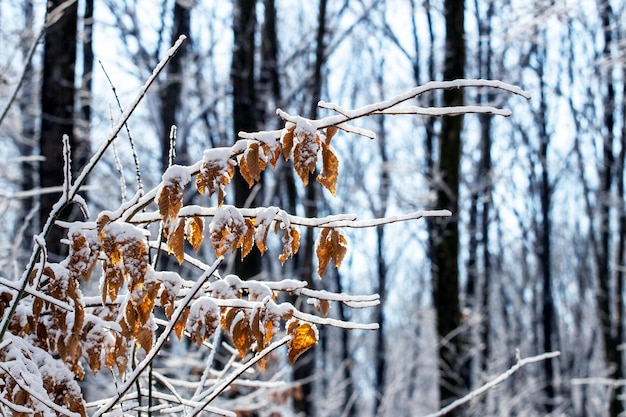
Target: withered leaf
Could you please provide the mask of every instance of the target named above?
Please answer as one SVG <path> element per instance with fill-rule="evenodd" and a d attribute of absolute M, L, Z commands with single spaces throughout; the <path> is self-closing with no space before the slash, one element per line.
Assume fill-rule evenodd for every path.
<path fill-rule="evenodd" d="M 188 218 L 186 222 L 186 233 L 187 239 L 192 246 L 195 252 L 197 253 L 204 238 L 204 219 L 198 216 L 194 216 Z"/>
<path fill-rule="evenodd" d="M 293 365 L 299 356 L 317 343 L 318 339 L 317 332 L 315 326 L 312 324 L 304 322 L 294 322 L 289 325 L 288 332 L 292 337 L 287 345 L 288 349 L 288 357 L 291 364 Z"/>
<path fill-rule="evenodd" d="M 172 181 L 163 185 L 159 191 L 157 197 L 157 201 L 161 218 L 165 225 L 166 232 L 168 232 L 170 223 L 173 220 L 177 217 L 178 213 L 182 207 L 183 201 L 183 193 L 184 185 L 177 181 Z"/>
<path fill-rule="evenodd" d="M 308 185 L 309 179 L 309 175 L 315 171 L 318 155 L 320 148 L 320 138 L 318 133 L 302 129 L 296 129 L 295 134 L 297 136 L 297 140 L 294 146 L 294 168 L 305 186 Z"/>
<path fill-rule="evenodd" d="M 168 235 L 167 244 L 168 252 L 173 253 L 177 260 L 179 264 L 182 264 L 184 260 L 184 247 L 185 225 L 185 220 L 186 219 L 182 218 L 178 220 L 173 232 Z"/>
<path fill-rule="evenodd" d="M 298 227 L 289 225 L 291 226 L 285 227 L 284 234 L 282 239 L 283 251 L 281 255 L 279 255 L 279 261 L 283 264 L 290 257 L 294 256 L 298 252 L 300 243 L 300 236 Z"/>
<path fill-rule="evenodd" d="M 336 195 L 336 187 L 338 179 L 338 174 L 339 160 L 328 142 L 322 142 L 322 153 L 323 169 L 321 173 L 317 176 L 316 180 L 326 188 L 333 196 Z"/>
<path fill-rule="evenodd" d="M 234 175 L 234 163 L 231 159 L 218 158 L 214 159 L 203 160 L 200 171 L 196 177 L 196 185 L 199 192 L 204 195 L 208 189 L 210 197 L 217 192 L 218 194 L 218 206 L 222 206 L 225 194 L 225 186 L 229 184 Z"/>
<path fill-rule="evenodd" d="M 294 135 L 295 125 L 291 127 L 284 129 L 283 135 L 282 135 L 280 140 L 283 152 L 283 156 L 285 160 L 288 160 L 291 154 L 293 147 L 294 139 Z"/>
<path fill-rule="evenodd" d="M 330 261 L 332 260 L 336 268 L 338 269 L 347 251 L 347 240 L 341 229 L 329 228 L 322 228 L 316 244 L 316 253 L 318 260 L 318 274 L 320 278 L 322 278 Z"/>
<path fill-rule="evenodd" d="M 250 188 L 258 181 L 261 179 L 261 172 L 265 169 L 266 163 L 258 142 L 250 142 L 243 154 L 238 157 L 240 172 L 248 184 Z"/>

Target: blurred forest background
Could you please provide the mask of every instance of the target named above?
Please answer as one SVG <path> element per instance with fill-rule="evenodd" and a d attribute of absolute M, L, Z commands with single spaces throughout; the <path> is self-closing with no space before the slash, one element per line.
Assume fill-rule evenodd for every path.
<path fill-rule="evenodd" d="M 275 108 L 314 119 L 331 113 L 317 104 L 321 99 L 350 109 L 383 99 L 432 80 L 467 78 L 499 79 L 532 93 L 530 102 L 496 90 L 470 89 L 424 94 L 416 104 L 427 107 L 469 103 L 511 108 L 513 116 L 469 115 L 444 118 L 394 115 L 358 121 L 378 134 L 376 140 L 340 133 L 333 142 L 341 161 L 337 199 L 313 182 L 303 188 L 285 163 L 265 173 L 262 183 L 251 189 L 240 179 L 226 199 L 236 206 L 276 205 L 293 214 L 309 217 L 348 212 L 365 219 L 424 209 L 452 209 L 453 222 L 419 221 L 349 231 L 350 251 L 341 268 L 320 280 L 315 275 L 313 234 L 303 236 L 300 253 L 283 268 L 269 257 L 252 256 L 232 267 L 239 276 L 268 279 L 299 278 L 319 289 L 381 295 L 382 307 L 364 312 L 333 310 L 330 315 L 364 314 L 363 321 L 379 322 L 379 332 L 322 329 L 320 343 L 297 362 L 292 378 L 299 383 L 291 401 L 293 412 L 308 416 L 413 416 L 427 413 L 485 383 L 523 357 L 558 350 L 561 356 L 530 366 L 460 411 L 459 415 L 616 416 L 623 412 L 626 225 L 625 184 L 626 128 L 626 2 L 619 0 L 306 0 L 49 0 L 0 0 L 0 110 L 0 188 L 0 275 L 19 276 L 30 252 L 31 240 L 57 199 L 63 176 L 61 135 L 70 134 L 74 169 L 83 165 L 120 113 L 114 92 L 123 106 L 181 33 L 189 37 L 134 116 L 123 136 L 91 178 L 87 199 L 96 212 L 116 206 L 142 186 L 153 187 L 172 160 L 180 165 L 194 163 L 205 148 L 232 145 L 239 132 L 281 128 Z M 67 250 L 59 234 L 48 241 L 51 256 Z M 181 375 L 192 371 L 182 346 L 177 347 Z M 82 389 L 103 389 L 90 379 Z M 175 124 L 175 155 L 170 149 Z M 67 219 L 78 218 L 81 213 L 65 213 Z"/>

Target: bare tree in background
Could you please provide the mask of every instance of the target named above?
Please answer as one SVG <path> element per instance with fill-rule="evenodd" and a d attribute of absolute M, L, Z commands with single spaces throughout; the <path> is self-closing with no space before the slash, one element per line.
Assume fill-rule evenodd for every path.
<path fill-rule="evenodd" d="M 464 392 L 467 384 L 461 374 L 463 359 L 463 344 L 461 335 L 455 334 L 462 325 L 459 296 L 459 271 L 458 267 L 459 247 L 459 232 L 457 218 L 459 211 L 459 177 L 463 116 L 455 116 L 442 119 L 439 147 L 438 174 L 441 182 L 436 182 L 437 206 L 451 210 L 455 218 L 433 223 L 431 237 L 432 241 L 431 252 L 434 307 L 436 311 L 437 332 L 440 339 L 439 360 L 440 378 L 439 383 L 440 401 L 443 406 Z M 443 76 L 445 80 L 463 79 L 465 66 L 464 17 L 464 0 L 445 0 L 444 10 L 446 29 L 446 54 Z M 443 91 L 443 106 L 462 106 L 464 94 L 462 89 Z"/>
<path fill-rule="evenodd" d="M 41 129 L 39 143 L 41 156 L 46 160 L 39 165 L 40 186 L 46 191 L 41 195 L 40 223 L 44 224 L 53 206 L 59 200 L 60 192 L 51 192 L 50 188 L 59 187 L 63 184 L 64 162 L 62 139 L 64 135 L 69 135 L 72 152 L 72 160 L 76 160 L 74 152 L 79 147 L 74 138 L 75 112 L 75 81 L 78 3 L 53 0 L 47 3 L 48 19 L 51 23 L 47 29 L 44 39 L 44 50 L 41 101 Z M 64 234 L 61 229 L 53 228 L 47 238 L 49 255 L 62 255 L 67 253 L 67 247 L 59 242 Z M 71 211 L 68 206 L 59 216 L 67 219 Z"/>

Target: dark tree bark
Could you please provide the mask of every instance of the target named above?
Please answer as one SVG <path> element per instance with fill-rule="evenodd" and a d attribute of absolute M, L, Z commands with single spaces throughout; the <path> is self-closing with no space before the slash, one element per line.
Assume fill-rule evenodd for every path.
<path fill-rule="evenodd" d="M 77 20 L 77 2 L 66 5 L 64 0 L 50 0 L 48 4 L 48 17 L 53 18 L 60 13 L 59 19 L 47 29 L 44 39 L 45 45 L 44 49 L 41 104 L 42 108 L 41 131 L 39 143 L 41 155 L 46 159 L 39 166 L 40 186 L 45 189 L 49 187 L 57 187 L 63 185 L 63 150 L 62 141 L 63 135 L 68 135 L 73 153 L 78 147 L 73 135 L 75 116 L 74 110 L 75 100 L 75 76 Z M 67 253 L 67 247 L 60 242 L 64 235 L 64 230 L 54 227 L 46 239 L 48 253 L 53 258 Z M 41 195 L 40 222 L 43 224 L 60 196 L 60 192 L 46 192 Z M 67 220 L 71 209 L 67 206 L 59 217 Z"/>
<path fill-rule="evenodd" d="M 309 118 L 313 119 L 317 118 L 318 110 L 317 103 L 321 97 L 322 83 L 322 70 L 326 60 L 326 48 L 325 44 L 327 0 L 320 0 L 318 11 L 318 24 L 316 36 L 316 46 L 313 73 L 308 86 L 311 100 L 309 111 Z M 304 363 L 296 368 L 294 375 L 295 381 L 307 381 L 301 384 L 302 395 L 294 401 L 294 412 L 307 416 L 312 415 L 313 409 L 313 385 L 311 380 L 315 370 L 315 351 L 311 350 L 303 355 Z M 313 266 L 314 250 L 314 231 L 309 228 L 306 232 L 301 250 L 303 254 L 300 273 L 301 279 L 307 282 L 310 287 L 314 287 L 313 279 L 315 271 Z M 318 184 L 312 174 L 305 190 L 305 217 L 313 218 L 318 216 L 318 200 L 322 197 Z M 320 339 L 324 338 L 325 334 L 321 332 Z M 325 345 L 322 340 L 321 346 Z"/>
<path fill-rule="evenodd" d="M 234 37 L 233 54 L 231 66 L 231 76 L 233 100 L 233 130 L 235 141 L 240 131 L 253 132 L 258 130 L 259 118 L 257 103 L 255 76 L 255 33 L 257 24 L 256 13 L 256 0 L 236 0 L 234 4 L 233 17 L 233 31 Z M 237 255 L 235 266 L 235 274 L 245 279 L 258 275 L 261 271 L 261 255 L 256 246 L 247 257 L 242 260 Z M 233 179 L 235 204 L 238 207 L 244 207 L 248 202 L 250 195 L 250 188 L 238 171 Z"/>
<path fill-rule="evenodd" d="M 36 186 L 37 174 L 34 160 L 27 160 L 34 155 L 37 147 L 35 113 L 37 104 L 36 95 L 36 84 L 34 75 L 32 71 L 28 71 L 21 90 L 19 105 L 22 118 L 22 140 L 19 144 L 19 154 L 27 159 L 21 163 L 21 187 L 23 191 L 28 191 L 33 190 Z M 34 6 L 32 0 L 26 0 L 24 3 L 24 32 L 34 34 L 33 21 L 34 23 Z M 33 245 L 30 239 L 39 229 L 37 222 L 31 219 L 29 224 L 24 231 L 23 248 L 28 249 Z M 26 224 L 28 214 L 33 210 L 34 200 L 32 197 L 27 197 L 22 200 L 22 210 L 23 220 L 20 224 Z M 30 44 L 33 40 L 32 37 L 26 37 L 20 46 L 21 51 L 25 62 L 30 49 Z"/>
<path fill-rule="evenodd" d="M 439 166 L 442 183 L 437 185 L 437 206 L 452 211 L 454 217 L 433 223 L 432 269 L 433 289 L 433 296 L 436 313 L 437 330 L 441 343 L 439 347 L 439 363 L 440 375 L 439 388 L 441 404 L 447 404 L 450 400 L 459 396 L 466 388 L 466 383 L 460 374 L 462 369 L 463 345 L 460 335 L 451 336 L 461 325 L 461 317 L 459 301 L 459 278 L 458 274 L 459 238 L 458 224 L 459 206 L 458 200 L 461 147 L 462 116 L 442 118 L 441 132 L 439 144 Z M 463 79 L 465 64 L 464 19 L 464 0 L 445 0 L 444 7 L 446 26 L 444 80 Z M 463 103 L 464 94 L 462 89 L 444 90 L 443 99 L 443 106 L 457 106 Z"/>
<path fill-rule="evenodd" d="M 623 379 L 622 361 L 620 347 L 621 339 L 623 335 L 622 322 L 615 322 L 614 317 L 621 317 L 621 310 L 616 312 L 612 306 L 611 287 L 610 249 L 611 233 L 611 213 L 612 205 L 610 197 L 614 178 L 616 178 L 616 164 L 614 151 L 615 127 L 616 94 L 612 72 L 610 65 L 605 71 L 604 78 L 605 87 L 603 128 L 605 137 L 602 144 L 603 160 L 599 173 L 601 181 L 599 194 L 600 214 L 600 230 L 599 247 L 597 259 L 597 268 L 599 288 L 597 298 L 600 321 L 604 345 L 604 355 L 609 371 L 608 377 L 616 379 Z M 599 11 L 603 27 L 604 48 L 602 52 L 603 57 L 610 62 L 611 56 L 611 45 L 613 41 L 613 26 L 615 22 L 611 6 L 609 0 L 599 1 Z M 620 397 L 621 389 L 617 386 L 611 396 L 609 411 L 610 417 L 616 417 L 624 411 L 624 407 Z M 618 293 L 617 305 L 621 308 L 623 293 Z M 621 272 L 618 276 L 618 288 L 623 286 Z M 618 241 L 618 250 L 622 250 L 623 241 Z M 618 227 L 622 227 L 622 220 L 620 216 Z M 623 183 L 619 192 L 623 193 Z M 620 184 L 618 180 L 618 189 Z"/>
<path fill-rule="evenodd" d="M 545 49 L 537 44 L 537 69 L 540 85 L 539 109 L 537 115 L 537 121 L 539 133 L 539 150 L 538 155 L 540 167 L 539 190 L 541 216 L 538 231 L 538 256 L 542 281 L 542 318 L 543 340 L 542 348 L 544 352 L 553 352 L 553 337 L 555 337 L 555 317 L 552 284 L 552 275 L 551 264 L 552 260 L 551 247 L 551 232 L 552 226 L 551 217 L 552 195 L 552 186 L 550 180 L 548 164 L 548 153 L 550 137 L 547 131 L 547 122 L 545 116 L 547 112 L 546 89 L 543 70 L 543 66 L 545 62 Z M 555 386 L 555 377 L 552 359 L 543 362 L 546 379 L 545 389 L 546 399 L 545 408 L 547 415 L 554 410 L 556 393 Z"/>
<path fill-rule="evenodd" d="M 183 76 L 182 72 L 189 43 L 188 40 L 178 51 L 176 55 L 170 61 L 166 70 L 166 76 L 165 85 L 161 92 L 161 105 L 160 109 L 161 133 L 161 168 L 163 172 L 169 166 L 170 154 L 170 133 L 171 127 L 179 123 L 177 114 L 181 105 L 181 97 Z M 190 10 L 187 5 L 180 1 L 175 1 L 173 11 L 173 25 L 171 35 L 171 45 L 175 42 L 181 34 L 189 36 L 190 32 Z M 184 157 L 187 154 L 184 144 L 181 148 Z M 184 164 L 190 161 L 179 161 Z"/>
<path fill-rule="evenodd" d="M 491 135 L 492 115 L 482 114 L 478 116 L 480 127 L 480 158 L 474 183 L 470 188 L 474 188 L 471 200 L 468 229 L 470 235 L 468 252 L 467 273 L 466 304 L 472 313 L 478 312 L 483 319 L 476 335 L 472 334 L 472 345 L 480 343 L 483 347 L 481 353 L 467 362 L 468 373 L 473 380 L 472 372 L 478 369 L 486 375 L 490 347 L 489 334 L 490 330 L 489 311 L 491 260 L 489 248 L 490 210 L 492 185 L 491 170 Z M 492 79 L 492 69 L 491 20 L 494 13 L 494 3 L 489 1 L 483 16 L 478 0 L 474 0 L 474 4 L 478 26 L 478 34 L 479 40 L 477 58 L 479 78 Z M 485 105 L 489 105 L 495 97 L 490 91 L 479 93 L 478 100 Z M 472 379 L 470 386 L 476 385 Z M 471 366 L 476 361 L 476 367 Z"/>
<path fill-rule="evenodd" d="M 90 156 L 90 133 L 91 111 L 92 83 L 94 59 L 93 44 L 93 22 L 94 0 L 85 0 L 82 19 L 83 23 L 81 36 L 82 42 L 82 66 L 83 70 L 81 87 L 79 96 L 80 118 L 79 127 L 76 131 L 77 142 L 76 144 L 74 165 L 78 169 L 82 168 L 87 162 Z"/>

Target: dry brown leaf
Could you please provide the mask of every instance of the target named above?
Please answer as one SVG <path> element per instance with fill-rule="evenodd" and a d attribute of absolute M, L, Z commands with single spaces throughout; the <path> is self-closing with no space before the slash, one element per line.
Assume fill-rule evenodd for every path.
<path fill-rule="evenodd" d="M 334 152 L 329 143 L 329 139 L 327 137 L 327 141 L 322 143 L 322 153 L 323 169 L 321 173 L 317 176 L 316 180 L 326 188 L 333 196 L 336 195 L 336 187 L 338 179 L 338 174 L 339 160 L 337 156 Z"/>
<path fill-rule="evenodd" d="M 192 304 L 189 316 L 188 316 L 186 328 L 190 336 L 192 341 L 196 343 L 198 347 L 214 333 L 220 323 L 220 309 L 210 297 L 201 297 Z"/>
<path fill-rule="evenodd" d="M 297 322 L 293 321 L 288 328 L 288 332 L 292 337 L 287 345 L 288 349 L 288 357 L 291 365 L 294 365 L 297 358 L 310 348 L 316 344 L 318 340 L 318 336 L 317 331 L 314 325 L 306 322 Z"/>
<path fill-rule="evenodd" d="M 245 222 L 247 227 L 246 232 L 241 241 L 241 253 L 242 259 L 246 257 L 250 252 L 254 245 L 254 239 L 255 235 L 254 222 L 246 217 Z"/>
<path fill-rule="evenodd" d="M 308 185 L 309 179 L 309 175 L 315 171 L 318 155 L 320 148 L 320 138 L 318 133 L 302 129 L 296 129 L 295 134 L 297 136 L 297 140 L 294 146 L 294 168 L 305 186 Z"/>
<path fill-rule="evenodd" d="M 168 253 L 173 253 L 177 260 L 179 264 L 182 264 L 184 260 L 184 247 L 185 225 L 185 218 L 180 218 L 177 223 L 172 233 L 170 233 L 168 237 L 167 242 Z"/>
<path fill-rule="evenodd" d="M 95 266 L 99 252 L 99 245 L 97 241 L 90 243 L 84 235 L 78 232 L 71 232 L 68 237 L 70 238 L 69 258 L 68 263 L 69 275 L 74 279 L 82 278 L 83 280 L 88 281 Z"/>
<path fill-rule="evenodd" d="M 182 207 L 183 201 L 183 185 L 176 181 L 169 182 L 171 183 L 163 185 L 158 194 L 157 200 L 162 221 L 164 221 L 166 233 L 168 233 L 170 222 L 177 218 L 178 213 Z"/>
<path fill-rule="evenodd" d="M 104 228 L 111 220 L 109 216 L 105 215 L 100 215 L 98 218 L 96 223 L 97 225 L 98 236 L 101 241 L 104 239 Z"/>
<path fill-rule="evenodd" d="M 154 338 L 154 332 L 150 327 L 146 326 L 139 327 L 136 337 L 136 342 L 146 353 L 149 352 L 152 347 Z"/>
<path fill-rule="evenodd" d="M 330 261 L 332 260 L 336 268 L 338 269 L 347 251 L 347 240 L 341 229 L 329 228 L 322 228 L 316 244 L 316 253 L 318 260 L 318 274 L 320 278 L 322 278 Z"/>
<path fill-rule="evenodd" d="M 250 230 L 250 225 L 254 226 L 249 219 L 244 219 L 237 209 L 231 206 L 226 206 L 215 216 L 210 226 L 210 238 L 217 256 L 222 256 L 230 250 L 234 251 L 238 248 L 251 248 L 254 242 L 253 235 Z"/>
<path fill-rule="evenodd" d="M 321 312 L 323 316 L 323 317 L 327 317 L 330 310 L 330 302 L 327 300 L 318 300 L 318 302 L 316 306 L 317 311 Z"/>
<path fill-rule="evenodd" d="M 283 152 L 283 156 L 286 161 L 290 158 L 292 152 L 294 141 L 294 137 L 295 125 L 291 127 L 284 129 L 283 135 L 282 135 L 280 140 Z"/>
<path fill-rule="evenodd" d="M 279 261 L 283 264 L 290 257 L 294 256 L 298 252 L 300 243 L 300 236 L 298 228 L 295 226 L 285 227 L 284 234 L 282 240 L 283 247 L 283 251 L 281 255 L 279 255 Z"/>
<path fill-rule="evenodd" d="M 198 216 L 194 216 L 187 219 L 186 224 L 186 233 L 187 239 L 192 246 L 195 252 L 197 253 L 204 238 L 204 219 Z"/>
<path fill-rule="evenodd" d="M 260 181 L 261 177 L 261 172 L 265 169 L 266 163 L 258 142 L 250 142 L 243 154 L 238 157 L 240 172 L 248 184 L 251 189 L 255 182 Z"/>
<path fill-rule="evenodd" d="M 199 192 L 204 195 L 208 189 L 210 197 L 217 192 L 218 194 L 218 206 L 222 206 L 225 194 L 225 186 L 229 184 L 234 175 L 234 162 L 230 159 L 218 158 L 214 159 L 204 160 L 201 166 L 200 172 L 196 175 L 196 185 Z"/>
<path fill-rule="evenodd" d="M 175 333 L 180 341 L 183 338 L 185 329 L 186 329 L 187 320 L 190 312 L 190 308 L 188 305 L 183 311 L 183 312 L 177 322 L 175 323 L 174 328 Z"/>
<path fill-rule="evenodd" d="M 231 327 L 231 336 L 234 345 L 242 358 L 250 351 L 253 340 L 252 330 L 247 315 L 241 310 L 234 316 Z"/>
<path fill-rule="evenodd" d="M 269 161 L 273 168 L 274 167 L 275 167 L 278 160 L 281 154 L 281 150 L 279 146 L 277 145 L 272 148 L 268 145 L 264 143 L 262 145 L 263 151 L 264 149 L 265 154 L 270 156 Z"/>

